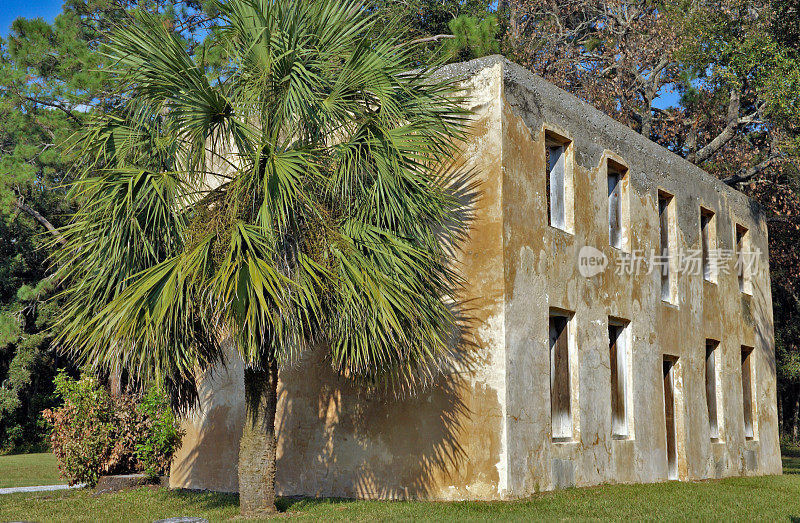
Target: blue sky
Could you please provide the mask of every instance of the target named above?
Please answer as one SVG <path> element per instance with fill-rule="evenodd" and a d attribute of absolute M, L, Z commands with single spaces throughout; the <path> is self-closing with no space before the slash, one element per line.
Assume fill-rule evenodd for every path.
<path fill-rule="evenodd" d="M 13 21 L 20 16 L 31 18 L 41 17 L 51 23 L 62 10 L 63 0 L 0 0 L 0 33 L 3 37 L 7 36 Z"/>
<path fill-rule="evenodd" d="M 666 109 L 671 106 L 677 106 L 679 101 L 679 94 L 669 89 L 669 85 L 668 87 L 662 87 L 661 94 L 660 96 L 653 100 L 653 106 L 660 109 Z"/>

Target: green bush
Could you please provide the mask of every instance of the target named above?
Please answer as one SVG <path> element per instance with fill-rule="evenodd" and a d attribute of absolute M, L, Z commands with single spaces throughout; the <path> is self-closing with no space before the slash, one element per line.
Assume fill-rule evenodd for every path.
<path fill-rule="evenodd" d="M 153 477 L 167 473 L 174 452 L 180 447 L 182 434 L 177 421 L 168 403 L 164 391 L 156 387 L 151 387 L 144 396 L 137 408 L 140 414 L 144 417 L 147 427 L 142 436 L 136 444 L 136 453 L 145 473 Z"/>
<path fill-rule="evenodd" d="M 51 425 L 50 443 L 58 460 L 61 473 L 72 484 L 84 482 L 94 486 L 101 475 L 140 472 L 156 476 L 167 472 L 174 452 L 179 448 L 182 434 L 162 391 L 151 387 L 144 396 L 128 392 L 114 397 L 93 377 L 85 373 L 78 379 L 72 379 L 62 371 L 55 378 L 56 393 L 64 402 L 57 410 L 45 410 L 42 415 Z"/>

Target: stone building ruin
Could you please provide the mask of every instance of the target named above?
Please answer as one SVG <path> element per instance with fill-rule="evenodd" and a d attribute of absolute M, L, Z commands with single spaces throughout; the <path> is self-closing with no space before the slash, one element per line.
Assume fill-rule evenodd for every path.
<path fill-rule="evenodd" d="M 281 371 L 277 486 L 280 494 L 366 498 L 515 499 L 543 490 L 618 482 L 633 483 L 781 473 L 777 412 L 773 325 L 765 214 L 755 202 L 693 165 L 514 63 L 497 56 L 445 67 L 444 72 L 462 78 L 474 116 L 463 160 L 476 171 L 481 188 L 470 238 L 457 260 L 468 283 L 467 296 L 474 320 L 475 365 L 468 371 L 442 378 L 437 386 L 412 399 L 376 398 L 335 377 L 321 354 L 310 354 L 301 365 Z M 172 468 L 171 486 L 236 492 L 238 447 L 244 415 L 241 367 L 232 366 L 215 374 L 202 385 L 203 407 L 184 423 L 187 433 Z"/>

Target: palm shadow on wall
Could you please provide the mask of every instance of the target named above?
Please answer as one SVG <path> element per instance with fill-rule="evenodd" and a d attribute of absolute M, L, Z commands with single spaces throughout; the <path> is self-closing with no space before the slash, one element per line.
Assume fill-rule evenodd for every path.
<path fill-rule="evenodd" d="M 398 397 L 387 391 L 365 389 L 334 374 L 323 349 L 308 355 L 296 365 L 282 371 L 281 414 L 278 419 L 279 433 L 284 435 L 279 445 L 278 484 L 282 495 L 329 496 L 367 498 L 412 498 L 441 497 L 444 489 L 464 489 L 478 477 L 487 484 L 497 484 L 496 464 L 499 460 L 500 408 L 496 392 L 474 384 L 475 372 L 484 362 L 478 360 L 477 323 L 466 301 L 452 305 L 460 326 L 453 334 L 451 345 L 453 352 L 431 385 L 416 394 Z M 479 195 L 473 172 L 456 165 L 440 174 L 460 205 L 457 217 L 437 234 L 452 258 L 457 256 L 457 245 L 467 240 L 473 220 L 474 207 Z"/>
<path fill-rule="evenodd" d="M 442 373 L 426 390 L 412 396 L 398 398 L 387 392 L 366 390 L 334 374 L 322 351 L 316 351 L 295 367 L 284 372 L 281 399 L 282 411 L 278 421 L 282 439 L 279 446 L 278 482 L 281 495 L 328 496 L 362 498 L 413 498 L 438 497 L 442 484 L 462 488 L 471 477 L 475 466 L 493 469 L 499 459 L 498 442 L 485 441 L 484 453 L 464 445 L 465 435 L 486 432 L 489 438 L 499 438 L 499 425 L 490 431 L 485 419 L 481 421 L 482 427 L 476 427 L 476 413 L 499 409 L 496 395 L 486 394 L 471 384 L 474 362 L 470 357 L 475 352 L 464 343 L 451 373 Z"/>
<path fill-rule="evenodd" d="M 456 494 L 477 481 L 489 485 L 497 485 L 501 427 L 500 406 L 496 391 L 474 383 L 475 372 L 487 362 L 480 359 L 475 333 L 478 326 L 466 301 L 454 305 L 461 325 L 452 338 L 453 355 L 431 385 L 413 396 L 397 397 L 388 392 L 370 391 L 334 374 L 323 346 L 304 355 L 299 362 L 282 369 L 278 415 L 278 491 L 285 496 L 396 498 L 440 497 L 450 489 Z M 244 414 L 241 364 L 235 354 L 229 354 L 227 369 L 219 369 L 201 391 L 204 406 L 214 405 L 205 411 L 194 443 L 177 466 L 177 476 L 188 478 L 184 486 L 225 491 L 238 491 L 236 464 Z M 479 193 L 472 172 L 456 165 L 440 173 L 453 195 L 461 204 L 455 219 L 438 233 L 450 256 L 456 256 L 456 245 L 468 238 Z"/>

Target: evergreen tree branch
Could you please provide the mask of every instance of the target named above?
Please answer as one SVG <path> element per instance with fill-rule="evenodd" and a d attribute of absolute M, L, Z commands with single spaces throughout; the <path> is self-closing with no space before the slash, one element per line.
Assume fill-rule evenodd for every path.
<path fill-rule="evenodd" d="M 438 34 L 432 36 L 415 39 L 403 44 L 408 46 L 422 43 L 435 42 L 444 39 L 452 39 L 456 37 L 451 34 Z"/>
<path fill-rule="evenodd" d="M 56 239 L 59 244 L 64 245 L 66 242 L 63 236 L 52 224 L 52 223 L 37 211 L 25 203 L 21 196 L 15 202 L 16 207 L 29 215 L 46 228 Z"/>
<path fill-rule="evenodd" d="M 22 98 L 23 98 L 34 103 L 58 109 L 65 113 L 67 116 L 79 125 L 83 125 L 82 120 L 71 110 L 62 104 L 57 102 L 52 102 L 35 98 L 27 95 L 23 95 Z"/>

